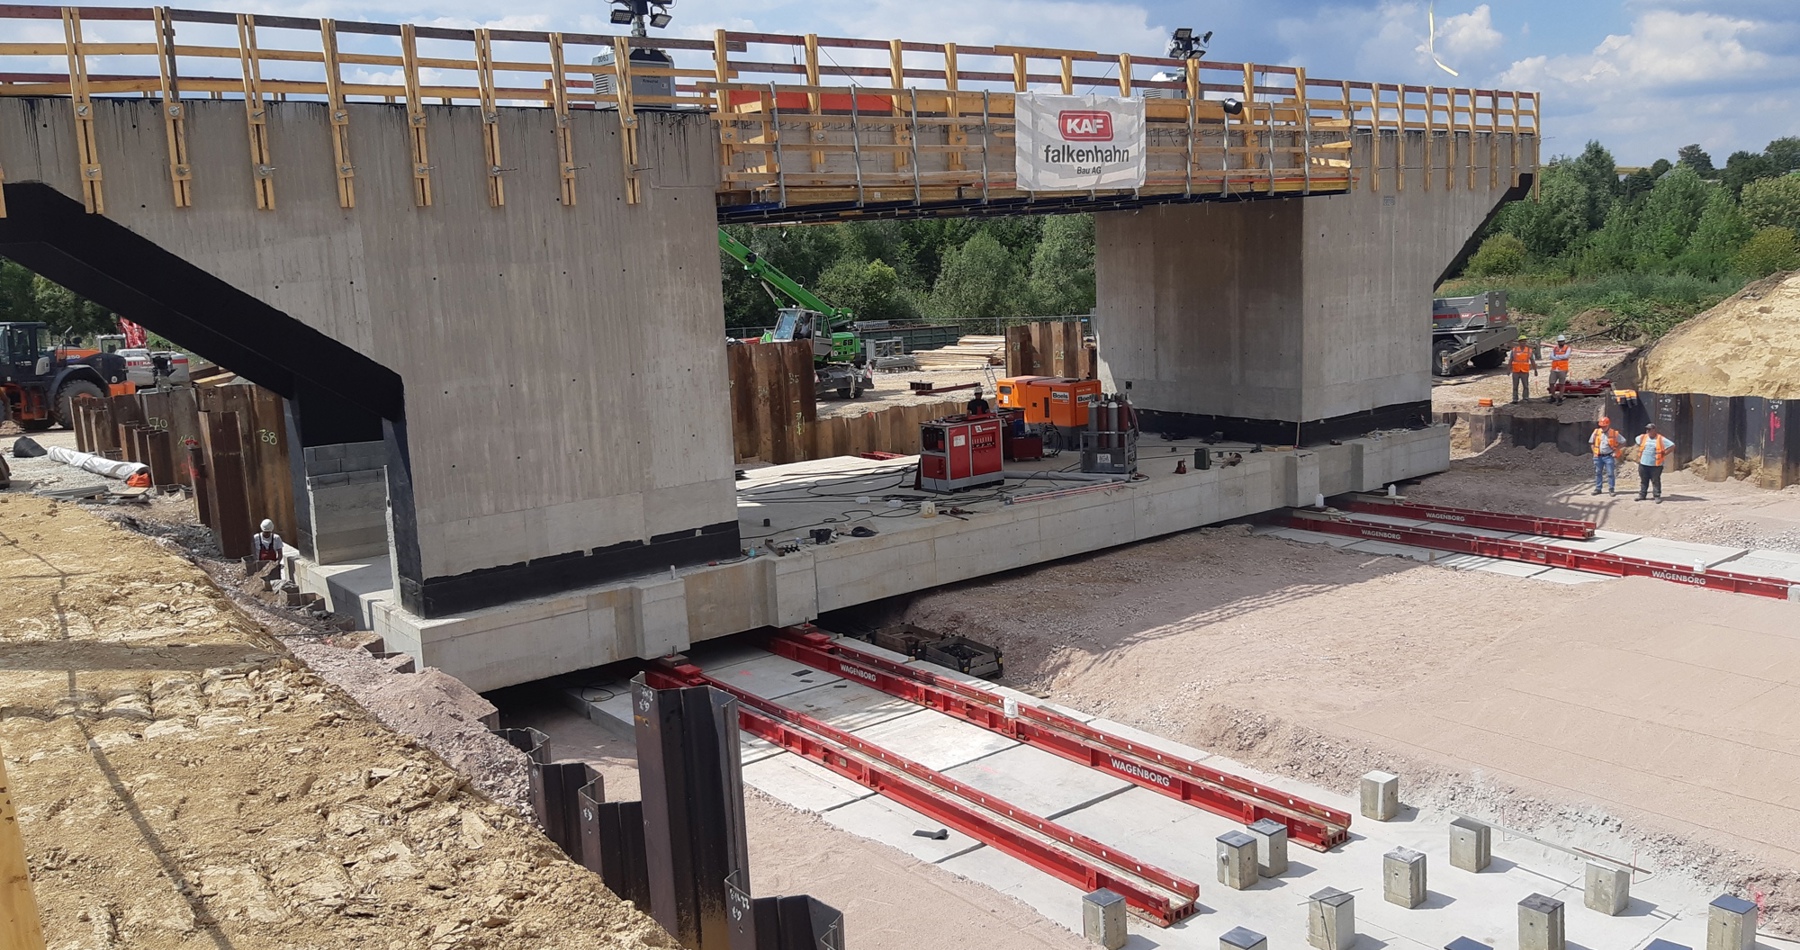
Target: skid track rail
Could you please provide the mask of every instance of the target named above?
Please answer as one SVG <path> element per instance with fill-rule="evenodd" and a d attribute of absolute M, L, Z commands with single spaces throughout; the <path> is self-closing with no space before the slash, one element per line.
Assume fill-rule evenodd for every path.
<path fill-rule="evenodd" d="M 1636 558 L 1604 552 L 1592 552 L 1536 542 L 1482 537 L 1466 533 L 1418 527 L 1404 527 L 1359 520 L 1340 513 L 1295 509 L 1288 514 L 1287 526 L 1302 530 L 1343 535 L 1449 552 L 1482 556 L 1616 577 L 1643 576 L 1703 588 L 1782 599 L 1800 600 L 1800 585 L 1780 578 L 1742 574 L 1716 569 L 1695 570 L 1693 566 Z"/>
<path fill-rule="evenodd" d="M 1593 522 L 1491 512 L 1469 509 L 1421 504 L 1369 495 L 1355 495 L 1337 504 L 1351 512 L 1408 518 L 1502 531 L 1576 540 L 1588 540 L 1594 538 L 1597 525 Z"/>
<path fill-rule="evenodd" d="M 1005 696 L 912 664 L 894 661 L 859 648 L 855 642 L 836 638 L 809 625 L 777 629 L 765 638 L 765 648 L 778 655 L 869 686 L 1188 803 L 1247 824 L 1269 817 L 1288 826 L 1290 839 L 1322 852 L 1346 841 L 1350 815 L 1181 757 L 1093 728 L 1067 715 L 1029 703 L 1016 703 L 1015 716 L 1008 716 Z"/>
<path fill-rule="evenodd" d="M 827 768 L 908 807 L 1084 890 L 1108 889 L 1123 896 L 1131 910 L 1161 926 L 1169 926 L 1197 912 L 1198 885 L 1019 808 L 805 714 L 781 706 L 707 675 L 699 668 L 676 659 L 660 661 L 646 671 L 646 682 L 656 689 L 703 685 L 721 690 L 739 701 L 740 726 L 746 731 Z"/>

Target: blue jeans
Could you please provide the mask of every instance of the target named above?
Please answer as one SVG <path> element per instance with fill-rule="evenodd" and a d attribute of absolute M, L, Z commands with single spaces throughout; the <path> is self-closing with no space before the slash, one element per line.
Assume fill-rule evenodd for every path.
<path fill-rule="evenodd" d="M 1613 455 L 1596 455 L 1594 459 L 1595 477 L 1595 491 L 1599 493 L 1602 489 L 1602 479 L 1606 482 L 1606 490 L 1616 492 L 1617 457 Z"/>

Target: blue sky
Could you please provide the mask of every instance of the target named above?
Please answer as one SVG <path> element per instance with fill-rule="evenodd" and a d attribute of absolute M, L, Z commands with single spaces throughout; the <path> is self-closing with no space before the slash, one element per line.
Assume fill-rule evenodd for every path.
<path fill-rule="evenodd" d="M 1183 25 L 1214 32 L 1211 59 L 1305 66 L 1313 77 L 1541 90 L 1545 96 L 1546 155 L 1577 152 L 1589 138 L 1609 145 L 1621 164 L 1646 164 L 1690 142 L 1702 143 L 1720 165 L 1734 149 L 1760 150 L 1771 138 L 1800 134 L 1800 0 L 1437 0 L 1435 50 L 1462 78 L 1443 74 L 1426 53 L 1427 0 L 1253 0 L 684 0 L 676 0 L 670 34 L 709 37 L 716 28 L 977 44 L 1002 43 L 1161 55 L 1170 29 Z M 280 4 L 244 0 L 204 0 L 198 5 L 249 12 L 458 25 L 607 32 L 605 0 L 303 0 Z"/>

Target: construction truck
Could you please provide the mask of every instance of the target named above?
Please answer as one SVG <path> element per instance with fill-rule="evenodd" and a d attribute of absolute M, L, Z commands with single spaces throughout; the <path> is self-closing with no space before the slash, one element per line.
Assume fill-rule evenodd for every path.
<path fill-rule="evenodd" d="M 45 323 L 0 323 L 0 421 L 12 420 L 26 431 L 43 431 L 57 424 L 73 428 L 73 403 L 77 398 L 127 394 L 134 392 L 125 358 L 114 353 L 74 350 L 52 346 L 50 330 Z"/>
<path fill-rule="evenodd" d="M 761 342 L 788 342 L 796 340 L 810 340 L 813 346 L 817 393 L 834 392 L 841 398 L 850 399 L 873 387 L 873 376 L 865 368 L 866 362 L 860 337 L 847 329 L 855 322 L 851 309 L 831 306 L 755 253 L 721 228 L 718 232 L 719 249 L 743 265 L 744 269 L 759 280 L 778 308 L 777 326 L 762 336 Z M 795 306 L 782 306 L 782 296 L 793 302 Z"/>
<path fill-rule="evenodd" d="M 1474 296 L 1434 299 L 1432 318 L 1432 373 L 1438 376 L 1453 376 L 1471 365 L 1479 369 L 1497 369 L 1505 359 L 1509 347 L 1519 335 L 1518 329 L 1512 324 L 1504 291 L 1488 291 Z"/>

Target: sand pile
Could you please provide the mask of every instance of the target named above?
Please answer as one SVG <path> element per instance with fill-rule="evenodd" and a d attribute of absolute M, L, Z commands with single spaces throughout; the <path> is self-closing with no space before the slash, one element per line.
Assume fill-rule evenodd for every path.
<path fill-rule="evenodd" d="M 1671 332 L 1646 353 L 1639 366 L 1639 388 L 1661 393 L 1703 393 L 1718 396 L 1757 396 L 1780 399 L 1800 398 L 1800 271 L 1760 280 Z"/>

